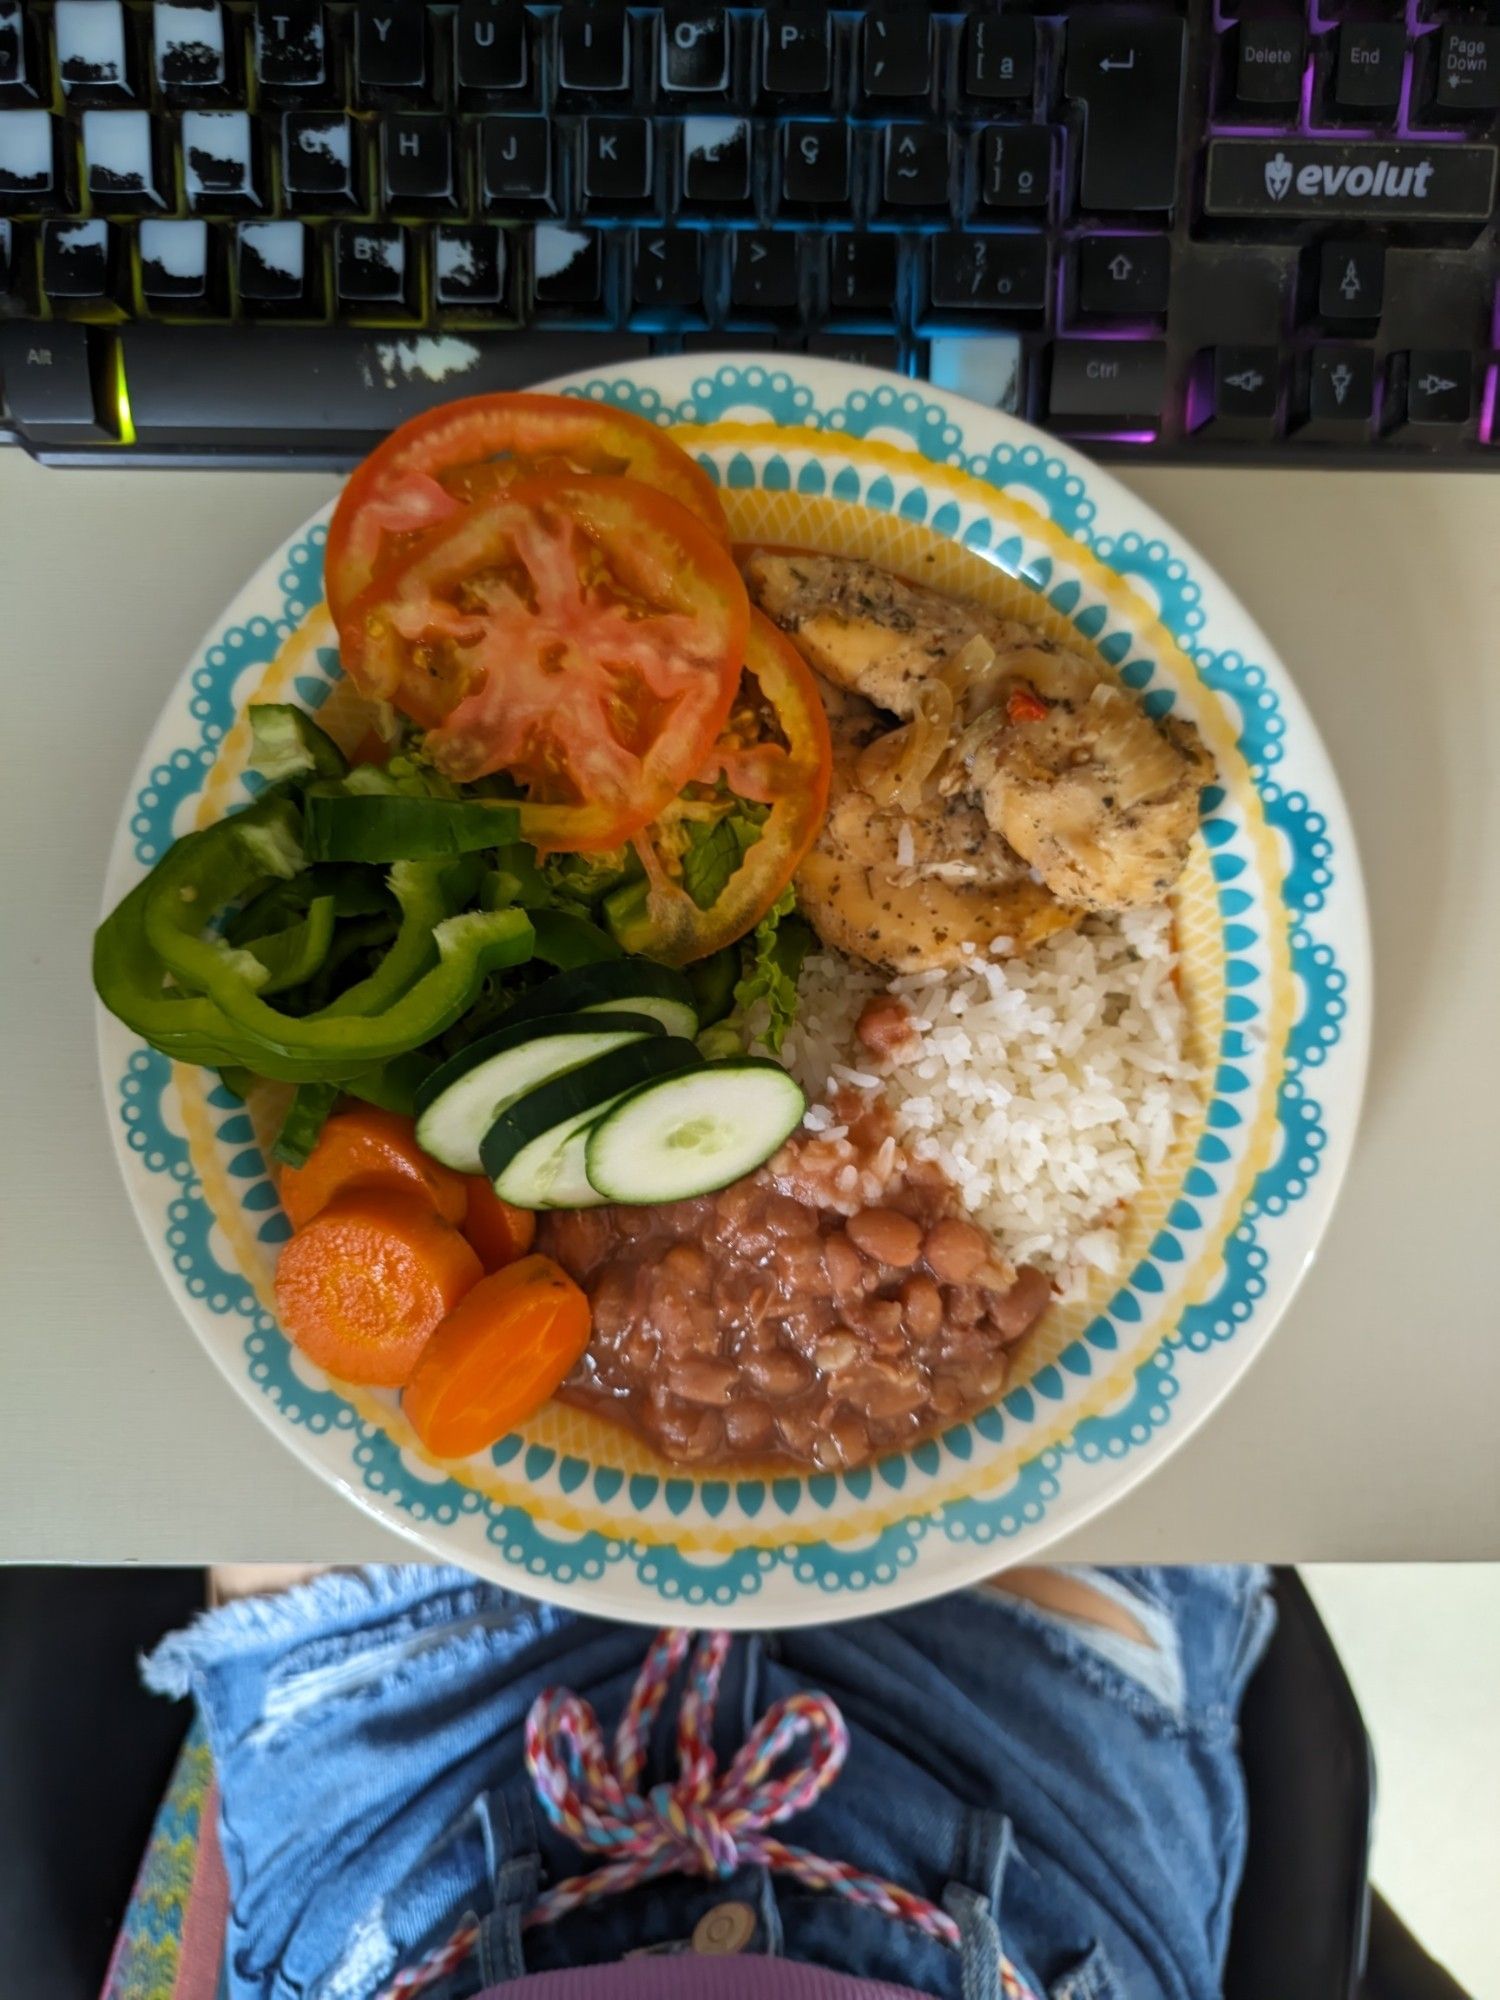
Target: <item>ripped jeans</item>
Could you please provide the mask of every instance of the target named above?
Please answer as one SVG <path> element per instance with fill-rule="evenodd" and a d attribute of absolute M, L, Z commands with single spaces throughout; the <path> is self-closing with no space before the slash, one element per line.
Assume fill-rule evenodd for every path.
<path fill-rule="evenodd" d="M 713 1732 L 721 1770 L 768 1705 L 799 1688 L 831 1695 L 850 1729 L 850 1756 L 836 1783 L 786 1829 L 797 1845 L 894 1881 L 961 1916 L 957 1951 L 890 1916 L 747 1865 L 725 1881 L 676 1875 L 596 1901 L 558 1923 L 521 1928 L 539 1889 L 587 1865 L 536 1807 L 521 1753 L 525 1714 L 544 1685 L 573 1688 L 613 1727 L 645 1652 L 645 1633 L 535 1604 L 455 1569 L 412 1565 L 324 1575 L 280 1598 L 241 1600 L 162 1642 L 145 1669 L 154 1688 L 195 1695 L 216 1761 L 231 1904 L 225 2000 L 363 2000 L 470 1917 L 480 1920 L 479 1950 L 429 1991 L 433 2000 L 460 2000 L 529 1972 L 687 1948 L 696 1926 L 729 1900 L 755 1915 L 744 1949 L 828 1966 L 949 2000 L 998 1996 L 1000 1952 L 1046 2000 L 1214 2000 L 1244 1854 L 1245 1812 L 1235 1721 L 1242 1690 L 1268 1639 L 1273 1618 L 1263 1571 L 1233 1567 L 1069 1571 L 1122 1608 L 1134 1638 L 986 1587 L 863 1621 L 740 1638 L 729 1653 Z M 668 1701 L 653 1738 L 646 1781 L 672 1777 L 675 1703 Z"/>

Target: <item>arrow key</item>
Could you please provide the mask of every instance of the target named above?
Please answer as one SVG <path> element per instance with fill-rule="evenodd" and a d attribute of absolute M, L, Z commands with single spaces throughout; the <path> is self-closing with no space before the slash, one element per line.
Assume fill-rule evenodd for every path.
<path fill-rule="evenodd" d="M 1319 263 L 1318 312 L 1324 320 L 1374 322 L 1379 318 L 1383 300 L 1385 248 L 1380 242 L 1330 241 L 1322 244 Z"/>
<path fill-rule="evenodd" d="M 1472 359 L 1468 350 L 1412 350 L 1407 357 L 1398 357 L 1392 369 L 1398 381 L 1404 359 L 1405 387 L 1405 425 L 1461 427 L 1468 423 L 1473 403 Z"/>
<path fill-rule="evenodd" d="M 1187 408 L 1187 428 L 1221 438 L 1268 441 L 1276 432 L 1279 357 L 1275 348 L 1267 346 L 1224 346 L 1199 354 Z"/>
<path fill-rule="evenodd" d="M 1312 348 L 1306 385 L 1305 420 L 1299 427 L 1299 436 L 1350 443 L 1366 433 L 1373 412 L 1375 375 L 1373 350 L 1367 347 L 1332 344 Z"/>
<path fill-rule="evenodd" d="M 1164 314 L 1168 306 L 1170 282 L 1170 245 L 1167 237 L 1098 236 L 1082 237 L 1077 242 L 1077 303 L 1080 314 L 1111 318 Z"/>

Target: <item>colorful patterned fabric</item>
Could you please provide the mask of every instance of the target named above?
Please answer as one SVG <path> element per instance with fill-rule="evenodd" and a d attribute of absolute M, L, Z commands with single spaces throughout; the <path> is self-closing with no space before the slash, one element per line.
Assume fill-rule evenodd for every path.
<path fill-rule="evenodd" d="M 101 2000 L 214 2000 L 229 1899 L 216 1831 L 217 1803 L 213 1760 L 200 1723 L 195 1721 L 184 1743 L 154 1824 L 101 1994 Z"/>

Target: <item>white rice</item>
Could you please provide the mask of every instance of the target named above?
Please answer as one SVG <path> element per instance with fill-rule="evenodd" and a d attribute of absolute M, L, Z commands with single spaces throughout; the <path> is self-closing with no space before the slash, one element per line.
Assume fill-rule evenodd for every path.
<path fill-rule="evenodd" d="M 1172 1144 L 1176 1123 L 1197 1104 L 1196 1071 L 1184 1054 L 1185 1012 L 1173 980 L 1175 958 L 1170 911 L 1160 908 L 1092 921 L 1014 960 L 973 958 L 961 969 L 886 978 L 833 953 L 810 956 L 799 984 L 799 1013 L 782 1053 L 810 1095 L 809 1127 L 838 1130 L 827 1100 L 843 1087 L 886 1092 L 900 1142 L 915 1156 L 940 1162 L 972 1217 L 994 1235 L 1012 1261 L 1035 1263 L 1055 1274 L 1066 1295 L 1079 1292 L 1092 1270 L 1113 1273 L 1119 1264 L 1118 1222 Z M 905 1000 L 921 1038 L 890 1061 L 872 1057 L 854 1034 L 865 1001 L 885 987 Z"/>

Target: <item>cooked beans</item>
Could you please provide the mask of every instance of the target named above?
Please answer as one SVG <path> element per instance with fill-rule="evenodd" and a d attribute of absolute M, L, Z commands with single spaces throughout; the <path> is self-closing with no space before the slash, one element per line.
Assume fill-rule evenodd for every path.
<path fill-rule="evenodd" d="M 912 1047 L 919 1038 L 909 1010 L 902 999 L 888 993 L 874 995 L 866 1004 L 855 1025 L 855 1035 L 869 1051 L 879 1057 L 893 1057 Z"/>
<path fill-rule="evenodd" d="M 873 1261 L 904 1270 L 914 1264 L 923 1247 L 923 1233 L 917 1222 L 893 1208 L 869 1208 L 850 1218 L 847 1227 L 847 1234 L 858 1250 Z"/>
<path fill-rule="evenodd" d="M 945 1281 L 961 1283 L 973 1278 L 990 1257 L 992 1246 L 983 1232 L 973 1224 L 952 1216 L 939 1220 L 928 1232 L 922 1248 L 925 1261 L 935 1277 Z"/>
<path fill-rule="evenodd" d="M 595 1319 L 589 1350 L 560 1393 L 565 1399 L 630 1425 L 669 1460 L 693 1464 L 775 1457 L 826 1469 L 844 1469 L 911 1442 L 991 1400 L 1005 1381 L 1009 1350 L 1040 1317 L 1052 1295 L 1046 1274 L 1025 1267 L 1014 1274 L 981 1230 L 953 1212 L 953 1191 L 935 1166 L 901 1156 L 878 1105 L 856 1095 L 837 1134 L 797 1136 L 762 1170 L 713 1196 L 649 1208 L 609 1207 L 547 1216 L 537 1246 L 559 1260 L 590 1293 Z"/>

